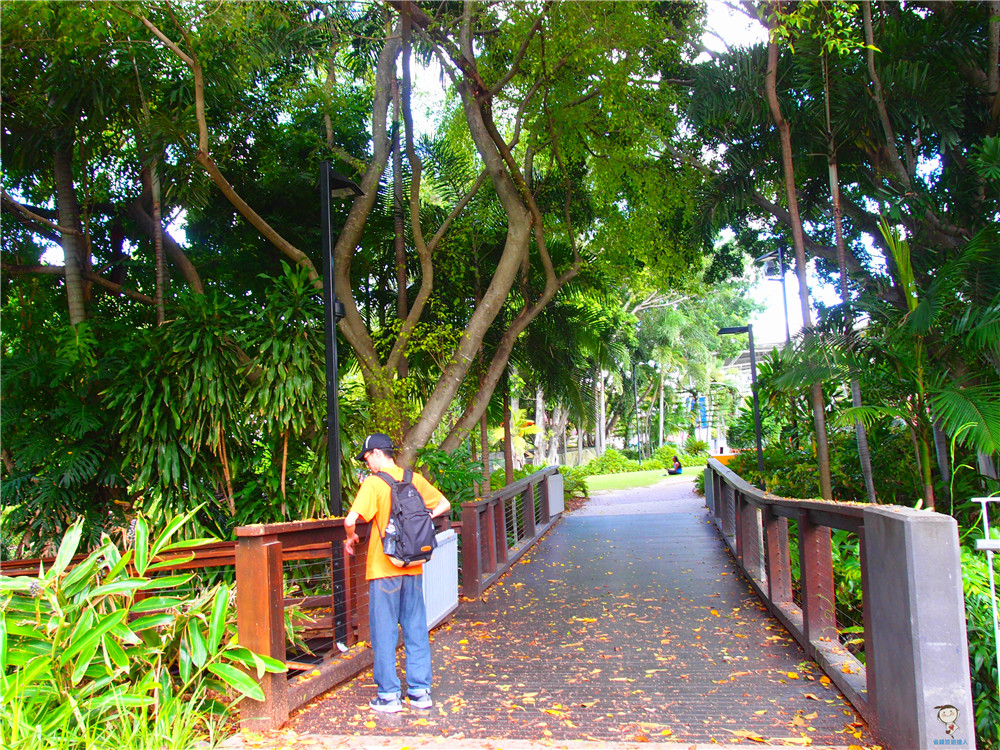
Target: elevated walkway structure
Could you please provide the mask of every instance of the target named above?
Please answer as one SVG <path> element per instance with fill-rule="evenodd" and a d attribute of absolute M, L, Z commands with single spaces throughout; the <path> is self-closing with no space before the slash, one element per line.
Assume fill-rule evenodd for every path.
<path fill-rule="evenodd" d="M 847 747 L 875 742 L 857 712 L 781 624 L 774 620 L 735 566 L 689 477 L 671 477 L 651 488 L 595 495 L 583 509 L 566 514 L 532 550 L 477 601 L 463 601 L 451 622 L 432 633 L 435 707 L 429 711 L 408 710 L 396 715 L 376 715 L 366 707 L 375 687 L 368 671 L 294 713 L 286 729 L 301 738 L 341 737 L 346 747 L 366 736 L 436 738 L 439 743 L 492 739 L 491 748 L 512 741 L 591 742 L 594 748 L 622 742 L 753 743 Z"/>

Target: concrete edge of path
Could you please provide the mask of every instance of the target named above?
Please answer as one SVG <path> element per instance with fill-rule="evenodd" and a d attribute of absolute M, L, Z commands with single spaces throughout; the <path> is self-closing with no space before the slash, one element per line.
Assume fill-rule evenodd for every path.
<path fill-rule="evenodd" d="M 538 740 L 443 737 L 429 736 L 398 736 L 316 735 L 279 731 L 262 734 L 250 733 L 235 735 L 218 746 L 230 750 L 248 750 L 266 748 L 283 748 L 305 750 L 414 750 L 422 749 L 455 750 L 640 750 L 656 745 L 685 750 L 758 750 L 762 747 L 804 747 L 803 741 L 791 737 L 787 743 L 775 738 L 763 743 L 733 745 L 708 742 L 671 741 L 654 738 L 643 741 L 613 742 L 581 740 L 566 741 L 543 739 Z M 811 750 L 858 750 L 859 745 L 810 745 Z"/>

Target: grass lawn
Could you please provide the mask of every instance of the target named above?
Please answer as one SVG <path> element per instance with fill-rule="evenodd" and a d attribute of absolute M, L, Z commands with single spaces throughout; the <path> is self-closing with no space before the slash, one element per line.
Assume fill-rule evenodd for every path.
<path fill-rule="evenodd" d="M 648 486 L 667 478 L 666 469 L 662 469 L 590 476 L 586 478 L 588 488 L 590 492 L 605 490 L 623 489 Z M 683 474 L 675 478 L 668 477 L 677 481 L 691 481 L 692 476 L 696 476 L 704 471 L 704 466 L 685 468 Z"/>

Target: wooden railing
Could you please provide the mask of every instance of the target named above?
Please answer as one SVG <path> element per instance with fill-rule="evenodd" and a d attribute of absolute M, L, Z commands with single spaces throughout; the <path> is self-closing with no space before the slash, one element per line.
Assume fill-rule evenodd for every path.
<path fill-rule="evenodd" d="M 706 504 L 740 567 L 767 606 L 848 698 L 887 747 L 905 750 L 955 744 L 974 749 L 975 739 L 957 523 L 952 517 L 903 507 L 791 499 L 770 495 L 747 483 L 715 459 L 709 459 L 705 475 Z M 838 641 L 831 528 L 856 533 L 862 591 L 864 663 Z M 950 735 L 936 715 L 942 706 L 955 706 L 964 719 Z M 790 555 L 789 520 L 797 523 L 797 567 Z"/>
<path fill-rule="evenodd" d="M 169 563 L 156 570 L 156 575 L 208 568 L 235 568 L 237 623 L 240 645 L 286 663 L 289 673 L 265 673 L 260 681 L 265 697 L 263 702 L 247 699 L 240 703 L 241 727 L 252 730 L 275 729 L 287 720 L 290 712 L 322 692 L 372 665 L 371 649 L 357 649 L 342 653 L 337 643 L 348 647 L 369 638 L 368 593 L 365 577 L 369 524 L 357 525 L 360 541 L 355 547 L 356 556 L 350 557 L 343 552 L 343 519 L 320 520 L 238 527 L 236 542 L 217 542 L 159 555 L 152 562 Z M 285 564 L 306 561 L 329 562 L 330 584 L 319 583 L 316 588 L 328 590 L 330 594 L 285 597 Z M 310 618 L 304 625 L 317 637 L 312 640 L 314 655 L 306 662 L 289 661 L 286 647 L 285 610 L 296 605 Z M 0 571 L 5 576 L 36 575 L 54 562 L 54 557 L 2 562 Z M 437 519 L 438 529 L 452 527 L 447 518 Z M 86 557 L 80 554 L 71 561 L 71 566 Z M 148 594 L 137 592 L 139 598 Z"/>
<path fill-rule="evenodd" d="M 483 499 L 462 504 L 462 595 L 470 599 L 477 599 L 491 585 L 550 528 L 562 511 L 562 497 L 549 496 L 553 479 L 559 479 L 558 468 L 553 466 L 540 470 L 497 491 Z"/>
<path fill-rule="evenodd" d="M 237 541 L 212 543 L 159 556 L 157 562 L 175 562 L 157 570 L 157 575 L 178 570 L 235 567 L 237 622 L 240 645 L 285 663 L 290 673 L 265 674 L 259 679 L 265 697 L 263 701 L 247 699 L 241 703 L 241 727 L 251 730 L 275 729 L 285 722 L 293 709 L 373 664 L 371 649 L 355 649 L 342 653 L 338 645 L 349 646 L 369 639 L 368 592 L 365 577 L 369 524 L 357 525 L 360 540 L 352 557 L 345 554 L 343 519 L 322 520 L 241 526 L 236 531 Z M 464 504 L 460 524 L 441 517 L 435 522 L 439 530 L 453 528 L 461 534 L 462 595 L 475 599 L 549 529 L 562 511 L 561 478 L 556 467 L 549 467 L 500 490 L 481 501 Z M 329 561 L 330 579 L 329 594 L 286 597 L 284 564 L 298 561 Z M 285 613 L 292 604 L 313 612 L 312 628 L 322 642 L 308 662 L 288 661 Z M 40 565 L 47 568 L 53 558 L 3 562 L 3 575 L 37 575 Z"/>

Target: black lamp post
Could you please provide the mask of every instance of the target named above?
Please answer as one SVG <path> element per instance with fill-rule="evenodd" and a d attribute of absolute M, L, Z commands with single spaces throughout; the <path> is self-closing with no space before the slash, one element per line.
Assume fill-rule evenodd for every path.
<path fill-rule="evenodd" d="M 757 459 L 758 469 L 763 478 L 764 466 L 762 448 L 762 430 L 757 389 L 756 366 L 756 360 L 752 324 L 744 326 L 725 327 L 718 330 L 718 335 L 747 333 L 749 337 L 749 346 L 751 370 L 751 381 L 753 412 L 754 417 Z"/>
<path fill-rule="evenodd" d="M 632 374 L 633 390 L 635 414 L 636 434 L 636 439 L 638 462 L 641 469 L 642 463 L 642 456 L 640 432 L 640 425 L 637 392 L 637 385 L 635 360 L 632 361 Z"/>
<path fill-rule="evenodd" d="M 330 480 L 330 511 L 332 515 L 343 515 L 341 483 L 339 409 L 338 404 L 338 371 L 336 337 L 336 323 L 345 316 L 343 304 L 337 300 L 334 288 L 334 266 L 333 251 L 335 243 L 331 226 L 331 197 L 343 198 L 363 195 L 362 190 L 355 183 L 331 169 L 329 163 L 324 161 L 320 166 L 321 248 L 323 258 L 324 284 L 323 288 L 326 338 L 325 347 L 327 395 L 328 453 Z M 346 644 L 347 634 L 346 601 L 346 580 L 343 554 L 332 554 L 331 576 L 334 611 L 334 628 L 333 639 L 338 644 Z"/>
<path fill-rule="evenodd" d="M 330 513 L 338 516 L 343 514 L 340 465 L 340 437 L 338 399 L 338 370 L 336 336 L 336 324 L 345 315 L 343 304 L 337 300 L 334 287 L 333 233 L 331 227 L 331 198 L 357 197 L 363 195 L 363 191 L 353 181 L 331 169 L 329 163 L 325 161 L 320 164 L 320 187 L 322 246 L 324 274 L 324 301 L 326 340 L 327 415 L 328 433 L 328 454 L 330 477 Z"/>

